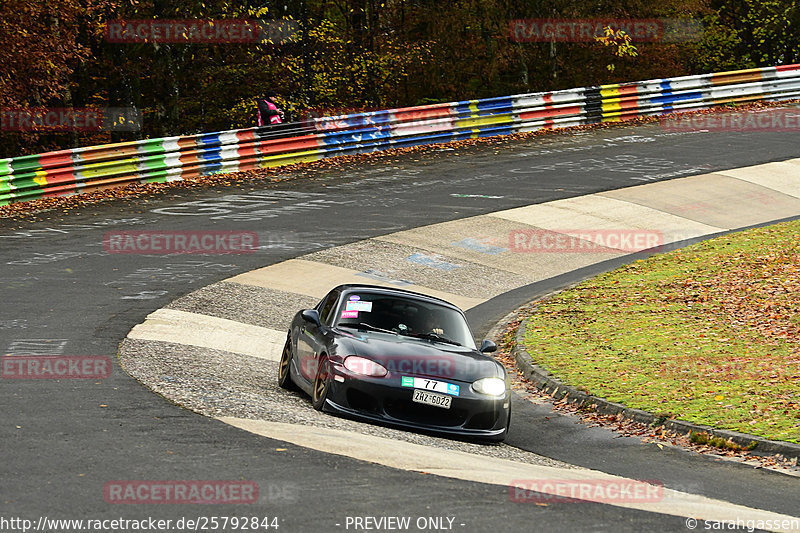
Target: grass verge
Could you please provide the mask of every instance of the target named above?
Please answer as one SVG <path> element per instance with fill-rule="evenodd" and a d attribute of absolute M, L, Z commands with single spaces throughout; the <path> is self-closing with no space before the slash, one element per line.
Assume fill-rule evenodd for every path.
<path fill-rule="evenodd" d="M 609 400 L 664 416 L 789 442 L 800 443 L 800 220 L 732 234 L 634 263 L 595 278 L 540 303 L 528 321 L 525 344 L 535 363 L 573 386 Z"/>

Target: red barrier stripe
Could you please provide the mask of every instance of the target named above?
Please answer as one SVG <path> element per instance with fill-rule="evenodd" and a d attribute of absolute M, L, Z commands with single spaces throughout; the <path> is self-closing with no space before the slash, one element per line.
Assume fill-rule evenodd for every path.
<path fill-rule="evenodd" d="M 311 135 L 286 139 L 278 139 L 262 141 L 257 144 L 259 152 L 266 155 L 270 154 L 294 151 L 314 149 L 319 147 L 316 136 Z"/>
<path fill-rule="evenodd" d="M 582 111 L 580 106 L 572 106 L 560 108 L 552 108 L 548 106 L 544 109 L 526 112 L 520 114 L 520 118 L 523 120 L 534 120 L 540 118 L 578 114 Z"/>

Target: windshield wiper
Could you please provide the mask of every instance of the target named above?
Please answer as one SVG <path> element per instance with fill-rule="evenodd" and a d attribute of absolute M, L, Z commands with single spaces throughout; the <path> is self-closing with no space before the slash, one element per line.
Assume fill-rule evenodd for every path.
<path fill-rule="evenodd" d="M 338 327 L 344 327 L 356 329 L 365 329 L 397 335 L 397 333 L 393 331 L 377 327 L 370 324 L 364 323 L 359 323 L 358 325 L 348 324 L 339 324 Z"/>
<path fill-rule="evenodd" d="M 412 335 L 418 338 L 429 339 L 427 340 L 432 340 L 444 343 L 451 344 L 458 346 L 463 346 L 460 343 L 448 338 L 438 334 L 430 332 L 432 333 L 421 333 Z"/>

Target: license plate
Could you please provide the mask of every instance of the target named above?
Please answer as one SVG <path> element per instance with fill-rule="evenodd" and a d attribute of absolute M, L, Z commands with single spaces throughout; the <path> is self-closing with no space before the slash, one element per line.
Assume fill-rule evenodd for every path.
<path fill-rule="evenodd" d="M 459 385 L 426 378 L 402 376 L 402 381 L 401 385 L 404 387 L 411 387 L 415 389 L 423 389 L 434 392 L 446 394 L 458 397 L 460 389 Z"/>
<path fill-rule="evenodd" d="M 415 402 L 447 409 L 450 409 L 452 397 L 450 396 L 414 389 L 412 400 Z"/>

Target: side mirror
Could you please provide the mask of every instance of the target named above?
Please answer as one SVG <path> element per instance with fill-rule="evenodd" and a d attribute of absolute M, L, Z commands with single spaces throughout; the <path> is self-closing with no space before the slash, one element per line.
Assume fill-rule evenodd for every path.
<path fill-rule="evenodd" d="M 305 321 L 310 322 L 314 324 L 318 327 L 322 326 L 319 314 L 317 310 L 313 309 L 306 309 L 301 312 L 301 316 Z"/>
<path fill-rule="evenodd" d="M 494 352 L 498 349 L 496 343 L 488 339 L 484 339 L 482 343 L 479 351 L 482 353 L 489 353 Z"/>

